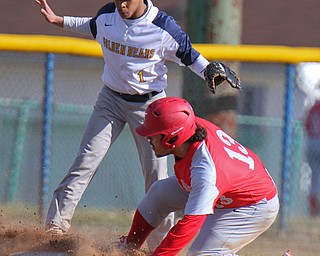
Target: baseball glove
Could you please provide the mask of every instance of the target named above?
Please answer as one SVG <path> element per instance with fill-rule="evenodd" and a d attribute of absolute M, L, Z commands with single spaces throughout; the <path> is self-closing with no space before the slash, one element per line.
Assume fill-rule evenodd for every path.
<path fill-rule="evenodd" d="M 204 76 L 208 86 L 210 90 L 214 95 L 216 91 L 216 87 L 224 81 L 226 80 L 232 87 L 237 89 L 241 89 L 241 82 L 239 78 L 237 76 L 235 72 L 230 69 L 225 65 L 222 63 L 217 62 L 213 62 L 213 63 L 208 64 L 204 71 Z"/>

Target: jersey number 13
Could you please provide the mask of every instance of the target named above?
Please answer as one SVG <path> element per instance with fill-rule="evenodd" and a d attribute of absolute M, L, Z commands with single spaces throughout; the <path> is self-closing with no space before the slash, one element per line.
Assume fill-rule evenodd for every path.
<path fill-rule="evenodd" d="M 237 159 L 247 164 L 248 164 L 249 169 L 254 170 L 254 161 L 248 154 L 248 152 L 244 146 L 243 146 L 221 130 L 217 130 L 216 132 L 221 141 L 225 144 L 224 149 L 228 155 L 231 159 Z M 232 145 L 237 145 L 238 147 L 236 148 L 240 151 L 237 152 L 231 149 L 230 147 L 234 146 Z"/>

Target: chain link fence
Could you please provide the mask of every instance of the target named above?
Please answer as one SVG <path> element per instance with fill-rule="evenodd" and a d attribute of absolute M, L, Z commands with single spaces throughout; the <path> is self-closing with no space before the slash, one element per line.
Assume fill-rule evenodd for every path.
<path fill-rule="evenodd" d="M 319 63 L 304 63 L 292 65 L 294 72 L 294 83 L 292 109 L 286 109 L 288 74 L 288 65 L 283 63 L 257 62 L 242 62 L 238 65 L 243 87 L 237 98 L 237 140 L 257 153 L 262 159 L 276 183 L 281 193 L 283 187 L 283 174 L 284 162 L 290 162 L 285 186 L 288 190 L 286 197 L 287 207 L 286 218 L 310 218 L 309 196 L 311 188 L 312 166 L 307 157 L 307 139 L 304 125 L 307 113 L 318 97 L 320 76 Z M 0 203 L 38 205 L 41 197 L 41 175 L 43 168 L 41 159 L 43 151 L 43 105 L 46 70 L 46 54 L 33 52 L 0 51 L 0 139 L 1 145 L 0 178 Z M 46 181 L 48 185 L 46 203 L 47 205 L 53 192 L 71 165 L 76 154 L 85 126 L 102 85 L 101 78 L 103 63 L 102 58 L 63 54 L 55 54 L 53 81 L 53 104 L 52 127 L 50 150 L 50 171 Z M 126 128 L 104 159 L 95 177 L 82 198 L 78 207 L 83 208 L 120 209 L 134 210 L 144 193 L 144 180 L 141 173 L 138 155 L 130 131 Z M 183 75 L 184 69 L 172 63 L 167 63 L 169 83 L 166 95 L 182 97 Z M 288 145 L 291 149 L 288 159 L 284 159 L 285 117 L 288 111 L 292 113 L 291 125 L 292 131 Z M 169 158 L 170 173 L 172 174 L 173 159 Z"/>

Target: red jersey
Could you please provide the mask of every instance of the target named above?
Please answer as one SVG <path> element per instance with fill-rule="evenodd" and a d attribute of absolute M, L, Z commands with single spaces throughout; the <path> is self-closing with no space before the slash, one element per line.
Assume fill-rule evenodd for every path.
<path fill-rule="evenodd" d="M 310 138 L 319 139 L 320 139 L 320 101 L 317 101 L 310 110 L 307 117 L 306 122 L 306 130 Z"/>
<path fill-rule="evenodd" d="M 177 179 L 181 187 L 189 193 L 184 212 L 184 218 L 178 221 L 152 255 L 177 255 L 193 238 L 198 233 L 208 214 L 212 214 L 215 208 L 233 208 L 252 205 L 265 198 L 268 200 L 272 199 L 277 193 L 276 187 L 270 175 L 257 155 L 237 142 L 218 127 L 210 122 L 200 118 L 196 118 L 196 123 L 205 128 L 207 132 L 207 137 L 204 141 L 193 143 L 190 147 L 186 156 L 182 159 L 177 159 L 174 168 Z"/>
<path fill-rule="evenodd" d="M 191 193 L 186 207 L 185 214 L 193 215 L 202 214 L 209 214 L 213 212 L 213 207 L 222 208 L 232 208 L 251 205 L 256 203 L 265 198 L 272 197 L 277 193 L 275 185 L 271 177 L 263 164 L 257 155 L 236 141 L 211 122 L 205 120 L 197 117 L 195 122 L 207 130 L 207 136 L 206 140 L 192 144 L 186 156 L 182 159 L 177 159 L 174 167 L 176 176 L 181 187 Z"/>

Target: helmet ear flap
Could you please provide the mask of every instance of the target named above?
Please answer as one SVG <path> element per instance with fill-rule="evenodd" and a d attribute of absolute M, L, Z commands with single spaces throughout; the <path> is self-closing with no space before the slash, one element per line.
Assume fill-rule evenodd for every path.
<path fill-rule="evenodd" d="M 161 141 L 162 145 L 163 146 L 167 148 L 168 148 L 172 149 L 176 147 L 177 146 L 173 143 L 176 142 L 178 139 L 178 135 L 175 136 L 171 138 L 170 139 L 168 135 L 167 135 L 163 137 Z"/>

